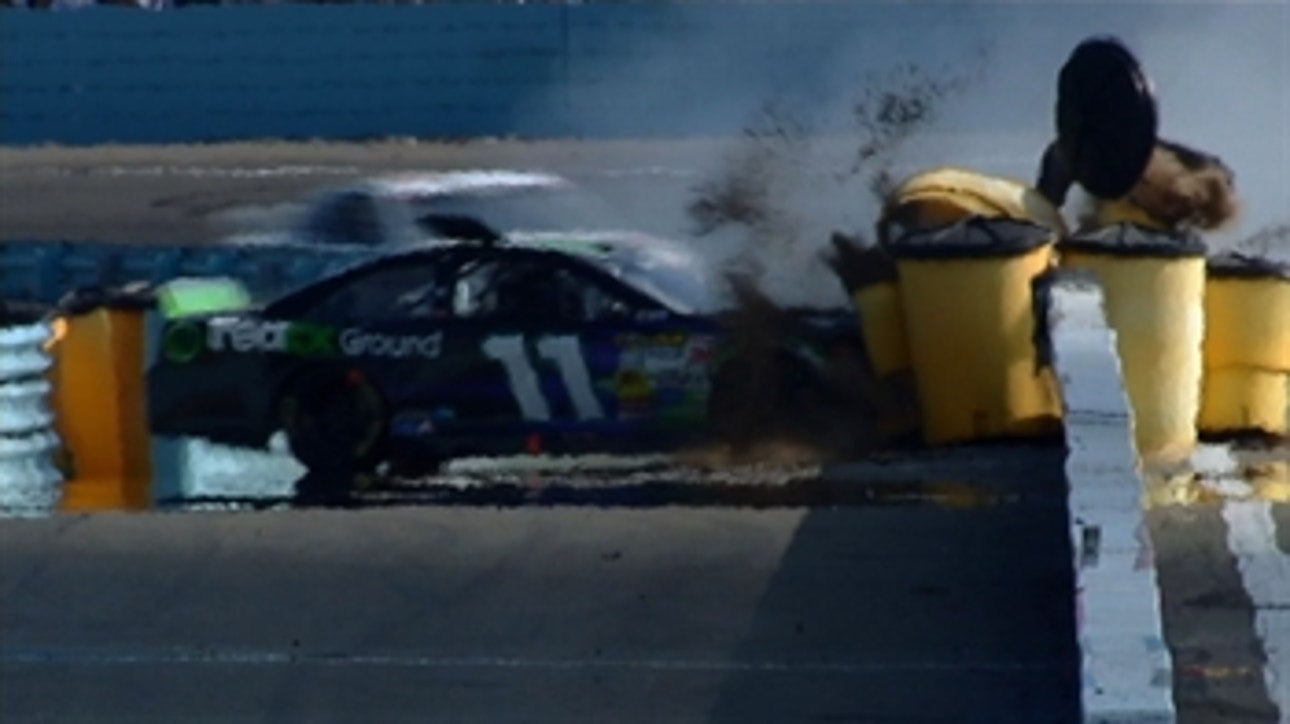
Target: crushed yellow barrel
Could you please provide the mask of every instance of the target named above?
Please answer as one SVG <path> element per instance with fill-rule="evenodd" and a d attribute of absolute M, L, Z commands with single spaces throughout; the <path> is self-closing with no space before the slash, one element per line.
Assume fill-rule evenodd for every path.
<path fill-rule="evenodd" d="M 913 175 L 900 184 L 888 197 L 878 226 L 879 240 L 885 243 L 904 231 L 932 229 L 972 217 L 1003 218 L 1031 221 L 1046 227 L 1053 233 L 1064 236 L 1068 230 L 1058 209 L 1034 188 L 1014 179 L 989 175 L 966 169 L 948 166 L 929 169 Z"/>

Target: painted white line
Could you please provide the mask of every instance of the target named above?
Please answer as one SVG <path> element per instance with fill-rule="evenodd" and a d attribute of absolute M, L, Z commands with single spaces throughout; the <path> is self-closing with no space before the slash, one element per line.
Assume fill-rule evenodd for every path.
<path fill-rule="evenodd" d="M 1264 679 L 1269 698 L 1280 710 L 1282 721 L 1290 721 L 1290 554 L 1278 548 L 1276 523 L 1272 516 L 1272 503 L 1265 500 L 1229 500 L 1223 504 L 1222 515 L 1228 527 L 1228 546 L 1236 561 L 1244 586 L 1254 606 L 1256 633 L 1261 640 L 1265 658 Z"/>
<path fill-rule="evenodd" d="M 1144 487 L 1133 442 L 1132 418 L 1123 386 L 1113 332 L 1106 327 L 1100 288 L 1062 281 L 1054 291 L 1050 315 L 1057 368 L 1064 402 L 1068 455 L 1066 466 L 1078 596 L 1078 635 L 1083 661 L 1082 704 L 1085 721 L 1173 721 L 1172 660 L 1164 640 L 1153 556 L 1143 510 Z"/>
<path fill-rule="evenodd" d="M 1061 665 L 1054 663 L 1015 663 L 992 661 L 891 660 L 818 662 L 809 661 L 657 658 L 552 658 L 513 656 L 444 656 L 412 652 L 355 654 L 310 652 L 297 650 L 214 648 L 162 648 L 121 646 L 94 648 L 68 647 L 0 647 L 0 663 L 11 665 L 145 665 L 168 664 L 265 665 L 294 665 L 456 669 L 568 670 L 572 671 L 617 669 L 624 670 L 731 673 L 805 673 L 847 675 L 933 671 L 956 672 L 972 671 L 995 672 L 1060 671 Z"/>

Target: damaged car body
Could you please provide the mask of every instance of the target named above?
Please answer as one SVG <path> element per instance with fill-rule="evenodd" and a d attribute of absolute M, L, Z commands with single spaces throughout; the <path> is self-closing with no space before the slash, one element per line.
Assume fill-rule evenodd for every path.
<path fill-rule="evenodd" d="M 720 437 L 734 443 L 749 397 L 772 398 L 770 405 L 808 406 L 830 397 L 807 392 L 823 386 L 828 358 L 860 349 L 859 331 L 850 312 L 806 310 L 793 314 L 793 334 L 750 345 L 722 311 L 714 286 L 685 248 L 623 234 L 616 238 L 447 243 L 378 257 L 281 296 L 267 304 L 167 315 L 148 374 L 151 430 L 157 435 L 188 436 L 244 446 L 262 446 L 282 430 L 295 457 L 313 472 L 340 479 L 395 459 L 442 460 L 464 455 L 494 454 L 663 451 Z M 748 375 L 753 352 L 769 359 L 762 377 Z M 780 409 L 784 420 L 806 420 Z"/>

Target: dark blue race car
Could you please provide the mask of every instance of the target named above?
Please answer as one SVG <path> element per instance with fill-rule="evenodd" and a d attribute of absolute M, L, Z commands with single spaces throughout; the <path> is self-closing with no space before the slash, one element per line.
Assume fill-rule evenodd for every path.
<path fill-rule="evenodd" d="M 571 240 L 558 235 L 479 242 L 446 243 L 381 256 L 287 294 L 267 304 L 167 316 L 148 376 L 151 429 L 157 434 L 200 437 L 231 444 L 263 447 L 276 432 L 284 431 L 293 454 L 320 480 L 346 480 L 385 461 L 440 461 L 455 456 L 540 451 L 557 453 L 663 451 L 706 440 L 738 442 L 750 426 L 782 432 L 836 396 L 826 390 L 830 361 L 862 355 L 856 320 L 849 310 L 793 312 L 790 323 L 739 323 L 737 314 L 723 309 L 713 277 L 696 256 L 674 243 L 629 233 Z"/>

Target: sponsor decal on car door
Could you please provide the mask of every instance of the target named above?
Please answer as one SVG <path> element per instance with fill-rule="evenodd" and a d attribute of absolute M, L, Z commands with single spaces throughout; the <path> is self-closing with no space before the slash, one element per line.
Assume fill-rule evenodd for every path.
<path fill-rule="evenodd" d="M 618 366 L 615 377 L 619 415 L 624 418 L 650 417 L 662 424 L 693 421 L 702 417 L 705 409 L 716 343 L 714 335 L 689 330 L 670 329 L 666 330 L 633 330 L 617 335 L 614 342 L 619 351 Z"/>
<path fill-rule="evenodd" d="M 557 372 L 560 385 L 570 401 L 576 420 L 581 422 L 605 419 L 605 410 L 596 392 L 579 337 L 573 334 L 526 335 L 516 333 L 487 336 L 482 342 L 481 350 L 488 359 L 500 364 L 504 372 L 506 382 L 524 420 L 530 422 L 548 422 L 553 420 L 552 404 L 543 388 L 541 374 L 537 365 L 543 363 L 551 365 Z"/>

